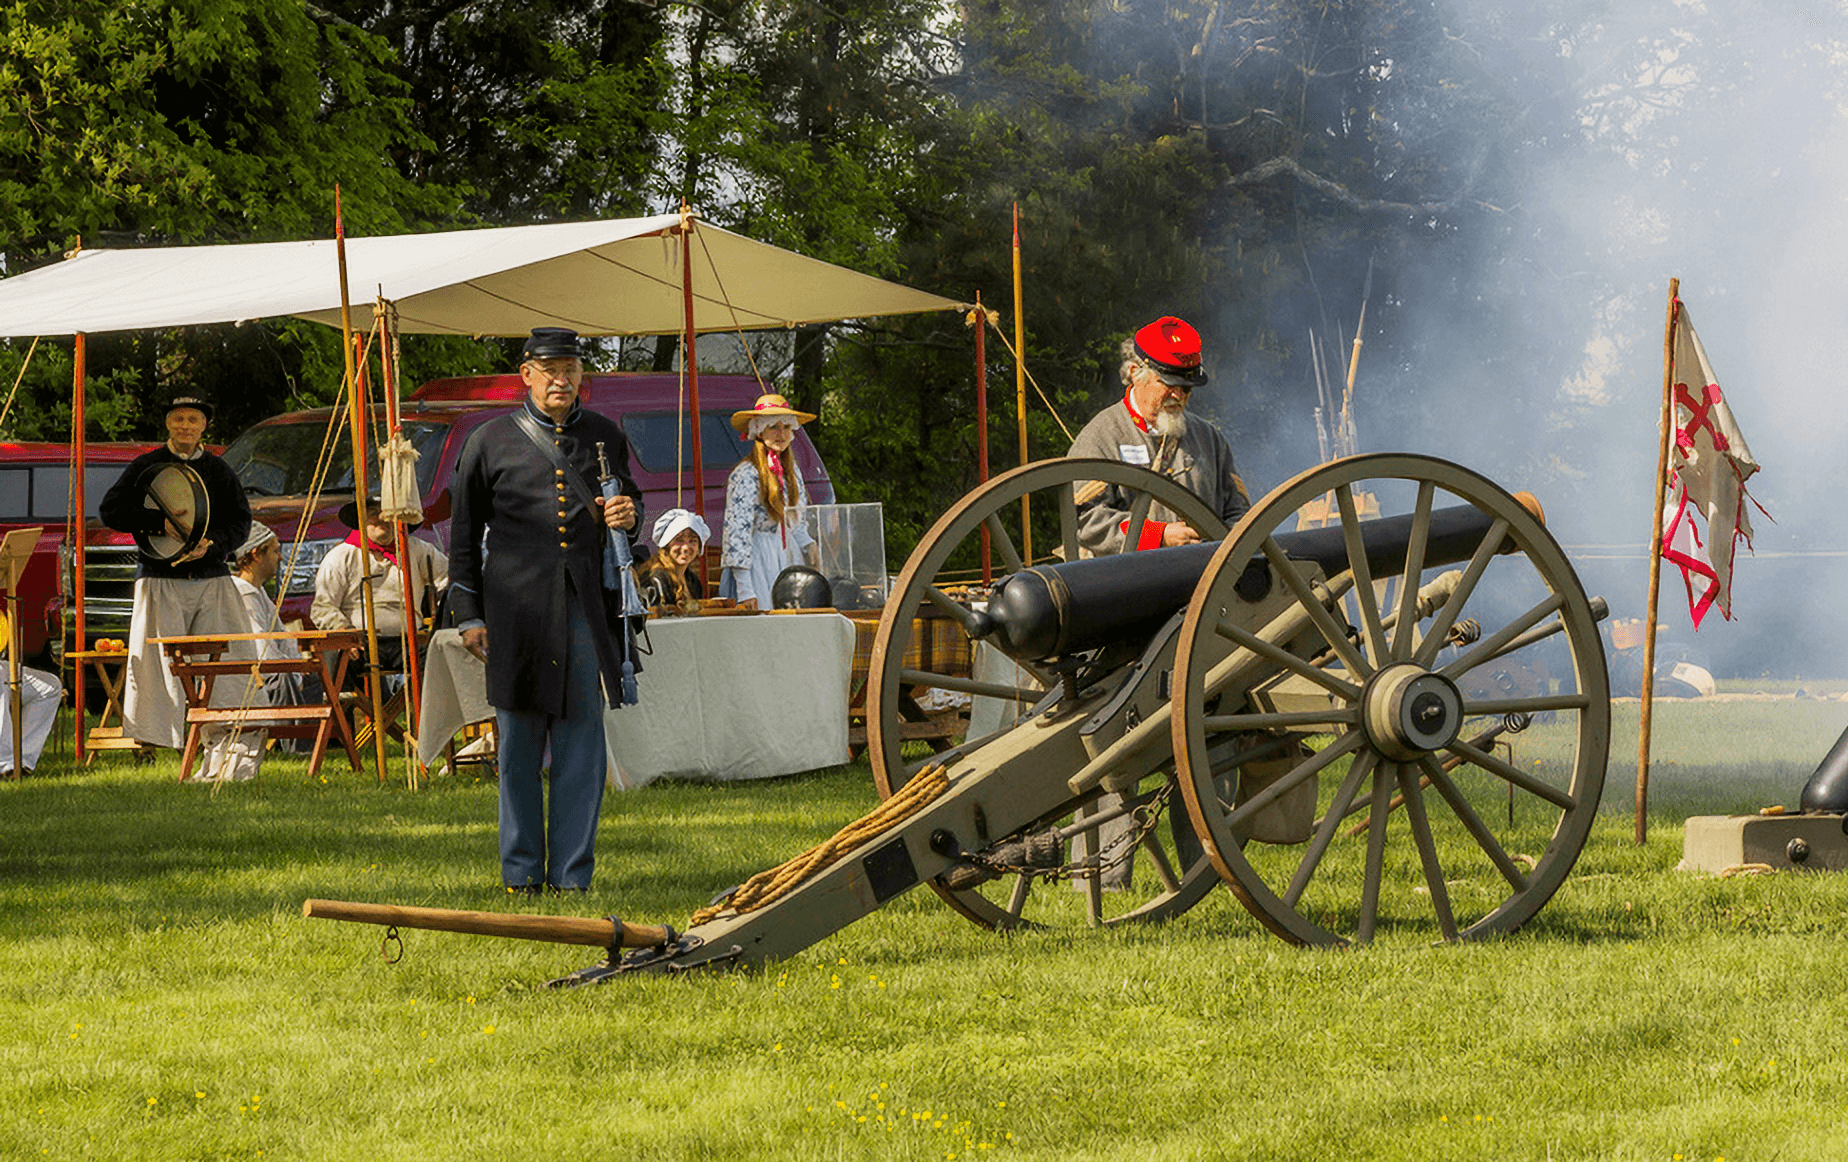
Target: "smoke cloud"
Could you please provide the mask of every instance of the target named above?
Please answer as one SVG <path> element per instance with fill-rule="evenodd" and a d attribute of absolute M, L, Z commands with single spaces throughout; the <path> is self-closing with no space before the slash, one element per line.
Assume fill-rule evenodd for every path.
<path fill-rule="evenodd" d="M 1748 487 L 1772 519 L 1754 512 L 1756 554 L 1739 551 L 1731 623 L 1714 615 L 1694 634 L 1678 573 L 1665 564 L 1660 604 L 1663 641 L 1680 643 L 1719 677 L 1848 678 L 1848 529 L 1837 474 L 1848 453 L 1848 406 L 1838 345 L 1848 338 L 1841 282 L 1848 267 L 1848 117 L 1842 81 L 1848 25 L 1841 2 L 1796 0 L 1741 11 L 1688 1 L 1661 0 L 1524 17 L 1513 3 L 1458 4 L 1446 14 L 1447 33 L 1520 57 L 1508 77 L 1567 77 L 1577 138 L 1515 141 L 1527 180 L 1518 205 L 1495 208 L 1513 227 L 1484 237 L 1461 267 L 1379 253 L 1355 400 L 1360 451 L 1411 450 L 1447 457 L 1540 497 L 1589 590 L 1609 599 L 1614 617 L 1641 617 L 1645 610 L 1668 286 L 1674 277 L 1761 471 Z M 1209 404 L 1226 424 L 1246 474 L 1265 489 L 1316 463 L 1315 391 L 1305 355 L 1284 365 L 1236 355 L 1217 370 L 1229 386 Z M 1349 253 L 1314 272 L 1351 338 L 1366 263 Z M 1326 324 L 1309 317 L 1275 321 L 1285 337 Z M 1261 389 L 1295 401 L 1268 412 L 1253 402 Z"/>

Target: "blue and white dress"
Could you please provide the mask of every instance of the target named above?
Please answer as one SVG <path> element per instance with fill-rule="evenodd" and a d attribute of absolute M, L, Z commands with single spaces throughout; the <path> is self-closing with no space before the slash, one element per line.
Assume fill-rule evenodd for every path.
<path fill-rule="evenodd" d="M 802 522 L 801 511 L 807 504 L 806 490 L 798 472 L 794 478 L 796 497 L 786 508 L 783 524 L 775 522 L 759 500 L 759 474 L 754 460 L 746 458 L 735 467 L 728 478 L 722 531 L 721 568 L 718 596 L 742 601 L 756 598 L 759 608 L 770 609 L 772 588 L 778 575 L 789 565 L 805 563 L 812 540 Z"/>

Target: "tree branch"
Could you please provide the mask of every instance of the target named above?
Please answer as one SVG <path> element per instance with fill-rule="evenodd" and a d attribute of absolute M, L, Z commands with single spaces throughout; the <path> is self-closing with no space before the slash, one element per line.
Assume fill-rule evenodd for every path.
<path fill-rule="evenodd" d="M 1419 216 L 1450 211 L 1463 202 L 1468 184 L 1454 196 L 1445 200 L 1415 203 L 1397 202 L 1361 197 L 1339 183 L 1316 174 L 1291 157 L 1277 157 L 1229 178 L 1226 185 L 1234 187 L 1260 182 L 1282 174 L 1288 174 L 1304 185 L 1328 198 L 1362 212 L 1392 213 Z"/>

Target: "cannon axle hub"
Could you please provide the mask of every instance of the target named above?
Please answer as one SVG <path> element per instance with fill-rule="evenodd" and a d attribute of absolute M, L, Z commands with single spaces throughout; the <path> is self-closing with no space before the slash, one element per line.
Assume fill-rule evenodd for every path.
<path fill-rule="evenodd" d="M 1409 761 L 1447 746 L 1457 737 L 1464 720 L 1462 697 L 1456 685 L 1444 676 L 1409 662 L 1385 666 L 1373 676 L 1363 693 L 1365 731 L 1372 744 L 1384 755 L 1399 761 Z"/>

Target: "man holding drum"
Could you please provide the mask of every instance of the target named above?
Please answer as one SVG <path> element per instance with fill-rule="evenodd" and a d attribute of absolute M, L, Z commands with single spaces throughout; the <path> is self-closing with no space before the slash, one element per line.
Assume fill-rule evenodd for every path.
<path fill-rule="evenodd" d="M 105 526 L 134 536 L 140 550 L 130 632 L 123 709 L 127 733 L 143 743 L 177 749 L 184 741 L 186 706 L 185 694 L 154 638 L 198 634 L 249 634 L 251 624 L 227 562 L 248 537 L 251 517 L 244 490 L 231 468 L 201 445 L 212 410 L 206 401 L 184 394 L 173 399 L 165 412 L 166 444 L 135 459 L 103 497 L 98 512 Z M 241 682 L 221 680 L 214 686 L 213 705 L 267 704 L 259 689 L 248 699 Z M 213 753 L 202 777 L 247 778 L 250 772 L 229 753 Z M 220 730 L 218 739 L 207 738 L 214 752 L 232 752 L 236 733 Z M 253 643 L 234 641 L 227 657 L 255 659 Z"/>

